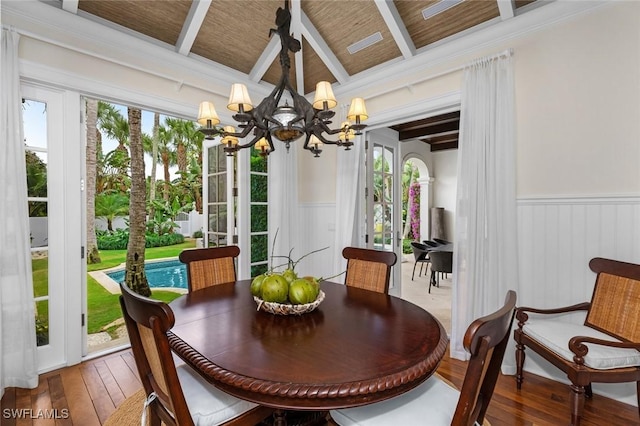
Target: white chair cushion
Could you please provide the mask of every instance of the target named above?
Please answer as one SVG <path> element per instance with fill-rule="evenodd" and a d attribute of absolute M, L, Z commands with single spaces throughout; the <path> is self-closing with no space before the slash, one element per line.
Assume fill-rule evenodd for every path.
<path fill-rule="evenodd" d="M 358 425 L 377 426 L 402 425 L 450 425 L 455 411 L 459 396 L 459 392 L 437 377 L 433 376 L 412 390 L 388 400 L 360 407 L 329 411 L 330 415 L 336 423 L 342 426 Z"/>
<path fill-rule="evenodd" d="M 209 383 L 190 367 L 186 365 L 177 366 L 177 372 L 190 413 L 196 426 L 209 426 L 218 425 L 230 420 L 251 409 L 257 406 L 256 404 L 237 398 L 218 389 Z"/>
<path fill-rule="evenodd" d="M 530 318 L 522 328 L 526 334 L 566 360 L 573 362 L 574 353 L 569 350 L 569 340 L 576 336 L 584 336 L 618 342 L 620 341 L 606 334 L 587 326 L 560 321 L 556 319 L 552 320 L 535 318 Z M 634 349 L 621 349 L 586 343 L 589 350 L 584 359 L 585 365 L 591 368 L 603 370 L 636 366 L 640 366 L 640 352 Z"/>

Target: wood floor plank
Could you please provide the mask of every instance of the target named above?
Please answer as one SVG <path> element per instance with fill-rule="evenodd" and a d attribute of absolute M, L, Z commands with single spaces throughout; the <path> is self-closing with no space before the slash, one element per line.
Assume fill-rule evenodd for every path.
<path fill-rule="evenodd" d="M 11 410 L 15 410 L 16 406 L 15 396 L 16 394 L 16 388 L 12 388 L 6 388 L 0 405 L 0 407 L 2 410 L 2 420 L 1 424 L 4 426 L 15 426 L 16 421 L 15 416 Z"/>
<path fill-rule="evenodd" d="M 76 366 L 66 369 L 61 375 L 62 382 L 69 407 L 73 424 L 87 426 L 100 426 L 100 421 L 93 406 L 92 400 L 84 381 L 81 373 L 80 366 Z"/>
<path fill-rule="evenodd" d="M 106 364 L 106 362 L 102 360 L 98 360 L 93 362 L 99 375 L 109 395 L 113 402 L 116 407 L 118 406 L 126 399 L 124 394 L 118 385 L 118 383 Z"/>
<path fill-rule="evenodd" d="M 52 412 L 53 408 L 51 402 L 48 385 L 48 380 L 40 378 L 39 383 L 37 388 L 31 390 L 31 403 L 34 411 L 47 412 Z M 55 426 L 55 421 L 52 417 L 47 418 L 41 418 L 33 420 L 33 426 Z"/>
<path fill-rule="evenodd" d="M 136 373 L 135 375 L 121 356 L 116 357 L 112 357 L 105 360 L 105 362 L 113 375 L 126 398 L 127 397 L 131 396 L 141 388 L 141 384 Z"/>
<path fill-rule="evenodd" d="M 47 378 L 51 400 L 52 408 L 57 411 L 62 412 L 69 409 L 60 373 L 58 373 Z M 68 418 L 60 418 L 56 419 L 56 426 L 74 426 L 70 416 Z M 57 371 L 64 372 L 64 369 Z M 71 415 L 71 412 L 68 413 Z"/>
<path fill-rule="evenodd" d="M 32 426 L 33 422 L 33 417 L 38 414 L 31 409 L 31 397 L 29 389 L 22 389 L 18 388 L 16 391 L 15 402 L 16 400 L 16 408 L 21 410 L 16 420 L 16 426 Z"/>
<path fill-rule="evenodd" d="M 90 363 L 85 363 L 81 368 L 81 372 L 87 389 L 91 398 L 95 410 L 101 423 L 102 423 L 115 411 L 116 407 L 111 398 L 94 364 Z"/>

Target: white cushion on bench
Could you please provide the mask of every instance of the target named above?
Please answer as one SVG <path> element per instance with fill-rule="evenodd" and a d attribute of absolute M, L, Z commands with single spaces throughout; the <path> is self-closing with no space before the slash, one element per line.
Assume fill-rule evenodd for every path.
<path fill-rule="evenodd" d="M 541 344 L 568 361 L 573 362 L 574 353 L 569 350 L 569 340 L 576 336 L 584 336 L 617 342 L 621 341 L 587 326 L 560 321 L 556 319 L 552 320 L 531 317 L 523 327 L 523 331 Z M 636 366 L 640 366 L 640 352 L 634 349 L 615 348 L 594 344 L 585 343 L 589 350 L 584 359 L 584 364 L 591 368 L 603 370 Z"/>

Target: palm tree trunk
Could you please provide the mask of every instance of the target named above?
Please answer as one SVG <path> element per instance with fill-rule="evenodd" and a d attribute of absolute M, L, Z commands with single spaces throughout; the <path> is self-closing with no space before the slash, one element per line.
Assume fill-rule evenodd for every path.
<path fill-rule="evenodd" d="M 87 129 L 86 133 L 87 137 L 86 158 L 86 203 L 87 225 L 87 264 L 93 264 L 100 263 L 101 261 L 97 245 L 97 240 L 95 230 L 95 201 L 96 187 L 97 165 L 97 115 L 98 101 L 94 99 L 87 99 L 86 104 L 86 123 Z"/>
<path fill-rule="evenodd" d="M 163 197 L 164 201 L 169 202 L 170 182 L 169 159 L 169 157 L 167 153 L 163 153 L 162 160 L 163 160 L 164 174 L 164 186 Z"/>
<path fill-rule="evenodd" d="M 156 197 L 156 172 L 158 160 L 159 126 L 160 128 L 160 115 L 156 112 L 154 115 L 154 121 L 152 141 L 152 164 L 151 169 L 149 197 L 150 201 L 150 210 L 149 215 L 151 218 L 155 217 L 155 209 L 153 206 L 153 202 Z"/>
<path fill-rule="evenodd" d="M 130 231 L 127 249 L 125 281 L 127 286 L 137 293 L 147 297 L 152 294 L 145 273 L 145 240 L 146 218 L 146 181 L 145 176 L 144 153 L 141 134 L 141 110 L 129 107 L 128 112 L 130 131 L 131 186 L 130 193 L 130 209 L 129 213 L 130 219 L 129 227 Z"/>

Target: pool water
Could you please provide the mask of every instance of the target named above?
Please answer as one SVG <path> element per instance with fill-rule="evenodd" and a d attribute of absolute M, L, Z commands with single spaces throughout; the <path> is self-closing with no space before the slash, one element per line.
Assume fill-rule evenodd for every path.
<path fill-rule="evenodd" d="M 149 262 L 145 263 L 145 272 L 150 287 L 154 288 L 173 287 L 187 289 L 187 283 L 186 265 L 178 260 L 170 260 L 172 261 Z M 119 283 L 124 281 L 125 270 L 106 273 L 110 278 Z"/>

